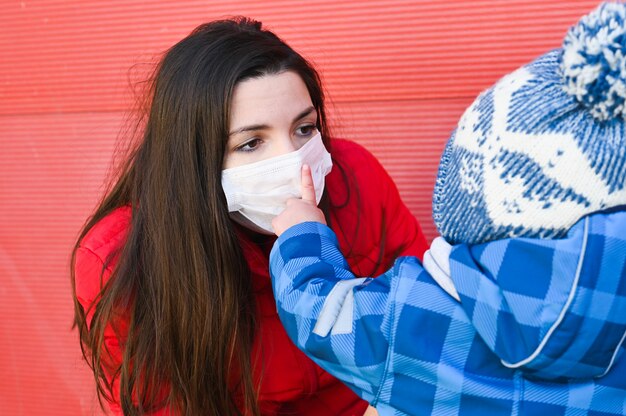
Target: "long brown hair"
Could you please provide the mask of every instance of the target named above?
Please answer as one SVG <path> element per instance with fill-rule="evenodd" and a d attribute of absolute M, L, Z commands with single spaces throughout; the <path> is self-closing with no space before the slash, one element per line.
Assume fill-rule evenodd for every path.
<path fill-rule="evenodd" d="M 221 184 L 221 173 L 229 127 L 231 97 L 236 84 L 245 79 L 291 70 L 300 75 L 307 87 L 318 114 L 318 126 L 325 140 L 329 137 L 319 76 L 308 62 L 270 31 L 262 29 L 261 24 L 245 17 L 203 24 L 167 51 L 157 67 L 151 82 L 147 112 L 140 142 L 121 170 L 115 184 L 83 228 L 73 252 L 71 276 L 74 292 L 75 318 L 85 359 L 93 370 L 100 402 L 113 400 L 113 386 L 106 374 L 119 376 L 121 405 L 125 414 L 136 415 L 167 406 L 179 414 L 200 415 L 259 414 L 252 372 L 251 348 L 255 332 L 255 308 L 248 267 L 227 211 Z M 75 296 L 75 257 L 81 241 L 92 227 L 115 209 L 127 205 L 132 206 L 132 219 L 127 239 L 119 253 L 110 253 L 119 256 L 111 278 L 102 287 L 97 301 L 86 311 Z M 103 341 L 106 327 L 115 323 L 121 314 L 128 318 L 128 338 L 122 341 L 123 359 L 121 365 L 112 365 Z M 86 316 L 93 313 L 89 328 Z"/>

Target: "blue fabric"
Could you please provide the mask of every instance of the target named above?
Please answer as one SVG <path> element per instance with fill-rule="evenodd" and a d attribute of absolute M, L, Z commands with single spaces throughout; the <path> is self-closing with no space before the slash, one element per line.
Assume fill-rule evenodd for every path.
<path fill-rule="evenodd" d="M 523 238 L 502 240 L 475 246 L 457 245 L 450 255 L 451 276 L 462 300 L 457 302 L 438 286 L 414 257 L 399 258 L 391 270 L 376 278 L 367 279 L 329 309 L 325 304 L 337 283 L 355 278 L 340 252 L 333 231 L 320 223 L 306 223 L 290 228 L 277 241 L 271 253 L 271 271 L 278 312 L 292 340 L 310 357 L 376 407 L 381 415 L 534 415 L 543 414 L 566 415 L 626 415 L 626 362 L 623 343 L 626 330 L 626 212 L 590 215 L 577 223 L 562 240 L 544 240 Z M 312 332 L 319 319 L 328 319 L 328 310 L 348 309 L 352 316 L 352 332 L 317 335 Z"/>

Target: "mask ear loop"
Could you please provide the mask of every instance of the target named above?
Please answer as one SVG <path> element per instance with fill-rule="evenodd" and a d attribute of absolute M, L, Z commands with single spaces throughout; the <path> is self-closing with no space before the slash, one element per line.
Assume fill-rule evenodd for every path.
<path fill-rule="evenodd" d="M 310 166 L 313 177 L 316 194 L 316 204 L 319 205 L 325 186 L 325 178 L 332 169 L 332 159 L 330 154 L 324 145 L 320 132 L 319 132 L 309 140 L 300 150 L 304 149 L 304 146 L 311 145 L 306 149 L 310 151 L 301 156 L 301 164 L 306 164 Z"/>

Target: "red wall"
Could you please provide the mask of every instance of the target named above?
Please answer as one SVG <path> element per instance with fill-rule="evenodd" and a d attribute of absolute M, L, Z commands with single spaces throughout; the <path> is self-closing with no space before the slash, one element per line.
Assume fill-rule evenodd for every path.
<path fill-rule="evenodd" d="M 157 55 L 202 22 L 229 15 L 242 14 L 260 19 L 319 66 L 334 104 L 331 113 L 337 134 L 365 144 L 383 163 L 395 179 L 408 206 L 419 219 L 430 239 L 435 233 L 430 218 L 431 193 L 440 152 L 459 116 L 477 93 L 514 68 L 549 49 L 559 46 L 567 27 L 597 4 L 597 0 L 390 1 L 284 0 L 250 1 L 24 1 L 4 2 L 0 16 L 0 415 L 73 415 L 97 413 L 93 383 L 80 355 L 76 334 L 70 330 L 72 310 L 68 272 L 69 253 L 81 225 L 97 201 L 124 114 L 129 105 L 129 83 Z"/>

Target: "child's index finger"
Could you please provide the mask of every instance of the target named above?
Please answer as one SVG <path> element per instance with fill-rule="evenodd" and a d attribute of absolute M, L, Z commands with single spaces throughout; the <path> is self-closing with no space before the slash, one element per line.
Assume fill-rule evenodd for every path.
<path fill-rule="evenodd" d="M 315 190 L 311 172 L 310 165 L 304 164 L 301 171 L 301 186 L 302 200 L 312 203 L 313 205 L 317 205 Z"/>

